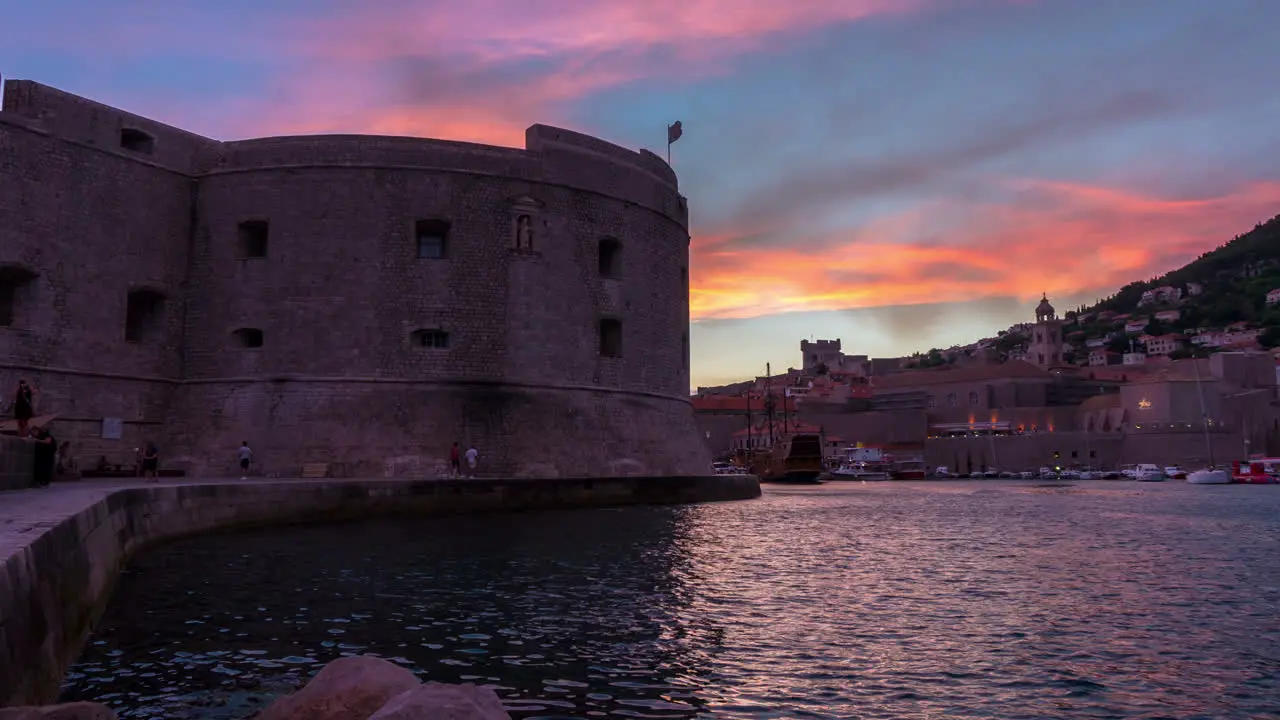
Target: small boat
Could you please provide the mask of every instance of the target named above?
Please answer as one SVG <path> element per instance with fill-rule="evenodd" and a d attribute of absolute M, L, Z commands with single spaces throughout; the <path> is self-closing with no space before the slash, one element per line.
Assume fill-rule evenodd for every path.
<path fill-rule="evenodd" d="M 1164 473 L 1166 478 L 1174 480 L 1179 480 L 1188 479 L 1188 473 L 1177 466 L 1169 466 L 1164 468 Z"/>
<path fill-rule="evenodd" d="M 1262 458 L 1250 460 L 1232 462 L 1231 482 L 1238 484 L 1280 484 L 1280 459 L 1274 458 Z"/>
<path fill-rule="evenodd" d="M 890 477 L 895 480 L 921 480 L 925 479 L 927 472 L 925 464 L 923 460 L 918 458 L 910 458 L 908 459 L 895 460 L 891 462 Z"/>
<path fill-rule="evenodd" d="M 771 452 L 758 454 L 753 463 L 754 474 L 758 476 L 761 482 L 801 484 L 822 484 L 824 472 L 821 435 L 806 433 L 795 433 L 784 437 L 775 443 Z"/>
<path fill-rule="evenodd" d="M 1212 468 L 1197 470 L 1185 475 L 1185 479 L 1192 484 L 1228 484 L 1232 482 L 1232 475 L 1225 470 Z"/>
<path fill-rule="evenodd" d="M 890 480 L 890 474 L 886 471 L 878 468 L 873 464 L 859 461 L 842 463 L 837 469 L 832 471 L 833 479 L 872 481 Z"/>

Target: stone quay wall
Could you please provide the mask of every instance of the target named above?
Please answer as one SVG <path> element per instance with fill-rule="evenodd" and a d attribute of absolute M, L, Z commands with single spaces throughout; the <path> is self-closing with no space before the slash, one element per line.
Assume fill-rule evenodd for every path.
<path fill-rule="evenodd" d="M 689 399 L 688 207 L 673 171 L 660 157 L 559 128 L 533 124 L 519 149 L 421 138 L 338 135 L 216 141 L 23 79 L 6 82 L 0 130 L 0 290 L 14 298 L 11 316 L 0 324 L 0 388 L 23 376 L 41 389 L 36 412 L 57 414 L 54 435 L 71 443 L 78 464 L 133 462 L 134 448 L 149 440 L 159 443 L 162 467 L 219 477 L 235 462 L 235 447 L 248 440 L 260 472 L 289 477 L 307 463 L 330 463 L 349 476 L 417 476 L 447 460 L 452 441 L 477 446 L 487 475 L 531 477 L 704 474 L 711 459 L 698 438 Z"/>
<path fill-rule="evenodd" d="M 34 445 L 29 441 L 21 440 L 15 437 L 0 434 L 0 491 L 32 487 L 33 480 Z"/>
<path fill-rule="evenodd" d="M 506 480 L 346 480 L 249 482 L 139 486 L 105 492 L 71 512 L 7 556 L 0 571 L 0 707 L 55 702 L 64 673 L 73 663 L 110 597 L 115 582 L 130 556 L 145 546 L 177 537 L 225 529 L 294 523 L 343 521 L 385 516 L 424 516 L 450 514 L 756 499 L 761 493 L 757 478 L 750 476 L 713 476 L 604 479 Z"/>

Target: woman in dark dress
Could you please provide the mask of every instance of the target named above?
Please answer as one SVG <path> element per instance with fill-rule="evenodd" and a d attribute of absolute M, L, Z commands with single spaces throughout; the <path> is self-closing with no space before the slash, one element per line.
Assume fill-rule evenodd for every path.
<path fill-rule="evenodd" d="M 35 445 L 33 463 L 33 477 L 35 486 L 41 487 L 49 485 L 52 481 L 54 473 L 55 459 L 54 459 L 57 449 L 56 439 L 45 428 L 36 428 L 31 432 Z"/>
<path fill-rule="evenodd" d="M 15 394 L 13 410 L 18 429 L 18 437 L 23 438 L 29 437 L 29 422 L 34 413 L 33 388 L 24 380 L 20 380 Z"/>
<path fill-rule="evenodd" d="M 148 441 L 145 447 L 142 458 L 143 474 L 147 482 L 156 482 L 158 479 L 158 449 L 152 442 Z"/>

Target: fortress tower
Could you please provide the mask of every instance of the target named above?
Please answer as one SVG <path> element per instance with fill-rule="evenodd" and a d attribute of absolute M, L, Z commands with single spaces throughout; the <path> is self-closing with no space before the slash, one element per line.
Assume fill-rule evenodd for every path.
<path fill-rule="evenodd" d="M 1057 318 L 1055 310 L 1044 294 L 1035 312 L 1036 322 L 1032 329 L 1032 335 L 1028 357 L 1031 362 L 1042 369 L 1064 366 L 1062 322 Z"/>
<path fill-rule="evenodd" d="M 689 403 L 688 209 L 671 168 L 653 152 L 631 151 L 579 133 L 539 124 L 526 130 L 524 149 L 415 138 L 342 135 L 215 141 L 28 81 L 8 81 L 0 114 L 0 385 L 24 376 L 42 388 L 39 413 L 57 412 L 56 436 L 71 440 L 81 461 L 126 462 L 144 439 L 160 444 L 163 465 L 210 476 L 232 472 L 236 446 L 248 439 L 267 472 L 295 475 L 303 463 L 326 461 L 337 476 L 433 476 L 447 461 L 451 442 L 477 446 L 483 474 L 501 476 L 701 475 L 711 466 Z"/>

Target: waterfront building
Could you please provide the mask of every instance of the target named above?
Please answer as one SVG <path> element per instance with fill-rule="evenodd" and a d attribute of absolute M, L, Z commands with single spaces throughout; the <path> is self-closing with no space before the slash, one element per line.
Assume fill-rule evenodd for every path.
<path fill-rule="evenodd" d="M 163 466 L 202 475 L 230 472 L 236 447 L 249 438 L 264 472 L 296 475 L 304 463 L 325 463 L 332 475 L 379 476 L 432 474 L 446 467 L 452 441 L 477 447 L 485 474 L 522 476 L 699 475 L 710 469 L 689 402 L 688 208 L 672 169 L 662 159 L 564 129 L 533 124 L 521 149 L 419 138 L 342 135 L 216 141 L 29 81 L 7 81 L 0 121 L 0 284 L 0 377 L 33 379 L 42 390 L 40 411 L 57 413 L 57 437 L 71 441 L 85 466 L 102 454 L 111 462 L 132 462 L 133 448 L 150 439 L 161 446 Z"/>

